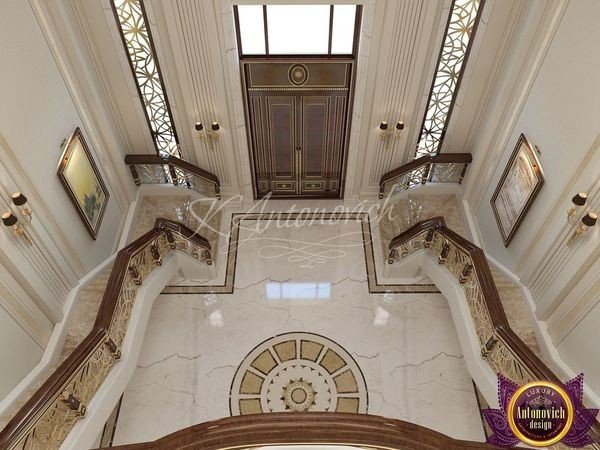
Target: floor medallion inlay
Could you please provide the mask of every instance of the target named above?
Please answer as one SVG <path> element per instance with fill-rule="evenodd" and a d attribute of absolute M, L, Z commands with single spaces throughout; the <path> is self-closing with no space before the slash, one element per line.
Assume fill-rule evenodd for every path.
<path fill-rule="evenodd" d="M 253 349 L 244 359 L 233 379 L 230 395 L 230 411 L 232 415 L 240 415 L 269 412 L 298 411 L 328 411 L 366 413 L 368 404 L 367 387 L 361 370 L 350 354 L 343 348 L 334 342 L 322 336 L 310 333 L 297 332 L 283 334 L 266 340 Z"/>

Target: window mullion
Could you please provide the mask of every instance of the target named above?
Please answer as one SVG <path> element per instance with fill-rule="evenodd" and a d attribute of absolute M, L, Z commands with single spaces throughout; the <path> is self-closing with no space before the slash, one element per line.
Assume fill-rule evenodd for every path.
<path fill-rule="evenodd" d="M 332 49 L 332 45 L 333 27 L 334 7 L 334 5 L 330 5 L 330 10 L 329 31 L 328 52 L 329 57 L 330 55 L 331 57 Z"/>
<path fill-rule="evenodd" d="M 263 16 L 264 28 L 265 48 L 265 53 L 268 57 L 269 55 L 269 45 L 268 34 L 267 13 L 267 5 L 263 5 Z"/>

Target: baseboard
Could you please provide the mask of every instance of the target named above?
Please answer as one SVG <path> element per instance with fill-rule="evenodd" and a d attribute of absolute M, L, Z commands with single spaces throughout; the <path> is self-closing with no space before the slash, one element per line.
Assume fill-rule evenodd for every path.
<path fill-rule="evenodd" d="M 471 241 L 481 248 L 485 251 L 485 248 L 483 240 L 481 237 L 481 232 L 477 220 L 474 215 L 471 207 L 469 201 L 465 199 L 457 198 L 460 205 L 463 218 L 466 223 L 471 236 Z"/>

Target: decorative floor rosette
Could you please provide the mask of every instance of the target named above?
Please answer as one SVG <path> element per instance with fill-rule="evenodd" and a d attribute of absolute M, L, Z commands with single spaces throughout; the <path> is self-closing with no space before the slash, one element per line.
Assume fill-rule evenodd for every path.
<path fill-rule="evenodd" d="M 360 369 L 350 354 L 333 341 L 316 334 L 296 332 L 280 335 L 264 341 L 251 351 L 239 367 L 233 380 L 230 395 L 230 410 L 232 415 L 238 415 L 269 412 L 335 411 L 340 412 L 366 413 L 368 400 L 366 384 Z"/>

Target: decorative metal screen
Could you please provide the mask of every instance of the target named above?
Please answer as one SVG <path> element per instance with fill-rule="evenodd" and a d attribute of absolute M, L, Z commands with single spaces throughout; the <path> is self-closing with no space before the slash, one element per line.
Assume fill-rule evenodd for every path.
<path fill-rule="evenodd" d="M 454 0 L 452 5 L 444 39 L 431 89 L 418 143 L 415 157 L 438 154 L 443 140 L 446 128 L 460 83 L 464 67 L 466 63 L 484 0 Z"/>
<path fill-rule="evenodd" d="M 144 6 L 143 0 L 111 0 L 112 7 L 117 21 L 120 34 L 127 53 L 131 68 L 157 153 L 161 156 L 172 155 L 181 158 L 181 154 L 175 127 L 170 109 L 166 90 L 163 81 Z"/>

